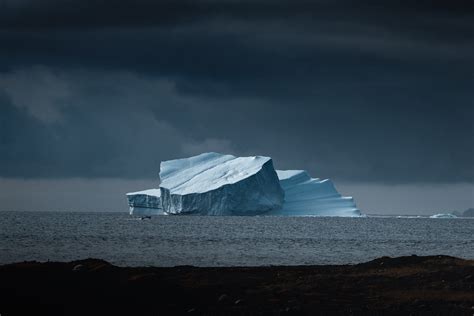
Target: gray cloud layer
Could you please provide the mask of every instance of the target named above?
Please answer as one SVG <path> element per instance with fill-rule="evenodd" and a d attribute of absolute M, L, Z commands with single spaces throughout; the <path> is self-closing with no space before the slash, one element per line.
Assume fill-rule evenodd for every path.
<path fill-rule="evenodd" d="M 120 177 L 133 178 L 156 177 L 159 161 L 209 150 L 246 154 L 272 155 L 278 168 L 308 168 L 314 175 L 352 181 L 399 183 L 424 182 L 474 182 L 473 151 L 474 87 L 474 9 L 471 1 L 387 2 L 382 6 L 375 1 L 353 2 L 235 1 L 3 1 L 0 7 L 0 177 Z"/>

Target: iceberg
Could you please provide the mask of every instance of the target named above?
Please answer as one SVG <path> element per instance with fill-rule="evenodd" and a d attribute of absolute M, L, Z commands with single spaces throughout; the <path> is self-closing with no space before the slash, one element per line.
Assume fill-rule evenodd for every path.
<path fill-rule="evenodd" d="M 262 156 L 240 157 L 215 153 L 205 153 L 194 157 L 164 161 L 160 164 L 160 180 L 161 200 L 163 211 L 168 214 L 221 215 L 257 215 L 281 208 L 284 200 L 284 193 L 281 187 L 271 158 Z"/>
<path fill-rule="evenodd" d="M 268 213 L 268 215 L 313 216 L 339 216 L 348 217 L 361 216 L 361 212 L 357 207 L 352 197 L 343 197 L 337 190 L 330 179 L 321 180 L 317 178 L 313 178 L 304 170 L 277 170 L 278 177 L 281 185 L 285 193 L 285 201 L 282 208 Z"/>
<path fill-rule="evenodd" d="M 187 158 L 164 161 L 160 163 L 160 188 L 141 191 L 127 194 L 131 215 L 145 216 L 152 215 L 269 215 L 292 216 L 343 216 L 348 217 L 361 216 L 361 212 L 357 207 L 352 197 L 341 196 L 330 179 L 321 180 L 310 176 L 306 170 L 274 170 L 272 158 L 262 156 L 238 157 L 211 152 Z"/>
<path fill-rule="evenodd" d="M 430 218 L 458 218 L 456 215 L 449 213 L 442 213 L 440 214 L 435 214 L 430 216 Z"/>
<path fill-rule="evenodd" d="M 160 189 L 149 189 L 141 191 L 128 193 L 126 193 L 129 205 L 130 215 L 142 216 L 159 215 L 163 214 L 161 203 L 161 193 Z"/>

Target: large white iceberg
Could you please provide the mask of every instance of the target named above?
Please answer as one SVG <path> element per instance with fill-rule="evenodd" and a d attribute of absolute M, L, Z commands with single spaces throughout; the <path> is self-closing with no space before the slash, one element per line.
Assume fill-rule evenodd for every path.
<path fill-rule="evenodd" d="M 348 217 L 361 215 L 360 211 L 355 204 L 352 197 L 344 197 L 340 195 L 330 179 L 321 180 L 317 178 L 312 178 L 305 170 L 277 170 L 281 186 L 285 192 L 285 201 L 282 209 L 267 213 L 270 215 L 314 216 L 341 216 Z"/>
<path fill-rule="evenodd" d="M 205 153 L 194 157 L 161 162 L 160 168 L 160 178 L 161 200 L 163 211 L 168 214 L 224 215 L 257 215 L 281 208 L 284 198 L 284 193 L 281 187 L 271 158 L 262 156 L 240 157 L 215 153 Z"/>
<path fill-rule="evenodd" d="M 139 216 L 167 214 L 220 215 L 261 215 L 310 216 L 360 216 L 361 213 L 351 197 L 342 197 L 329 179 L 323 180 L 313 178 L 304 170 L 275 170 L 271 158 L 262 156 L 240 157 L 215 153 L 205 153 L 194 157 L 161 162 L 160 168 L 160 189 L 151 189 L 127 194 L 130 208 L 130 214 Z"/>
<path fill-rule="evenodd" d="M 161 193 L 160 189 L 149 189 L 142 191 L 127 193 L 128 204 L 129 204 L 130 215 L 142 216 L 159 215 L 163 214 L 161 203 Z"/>

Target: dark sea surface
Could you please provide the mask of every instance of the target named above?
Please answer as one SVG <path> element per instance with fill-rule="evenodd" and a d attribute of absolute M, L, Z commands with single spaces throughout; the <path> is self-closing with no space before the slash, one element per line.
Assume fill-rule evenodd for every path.
<path fill-rule="evenodd" d="M 121 266 L 173 266 L 177 265 L 220 266 L 299 265 L 330 264 L 343 264 L 364 262 L 381 256 L 422 255 L 446 255 L 474 259 L 474 219 L 448 219 L 377 217 L 353 218 L 306 217 L 212 217 L 182 216 L 158 216 L 148 220 L 133 218 L 125 213 L 21 212 L 0 212 L 0 264 L 29 260 L 46 261 L 68 261 L 87 258 L 100 258 Z"/>

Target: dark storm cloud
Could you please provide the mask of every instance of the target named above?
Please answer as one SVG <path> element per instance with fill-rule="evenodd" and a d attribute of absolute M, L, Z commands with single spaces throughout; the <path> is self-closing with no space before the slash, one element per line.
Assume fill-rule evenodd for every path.
<path fill-rule="evenodd" d="M 318 176 L 349 180 L 397 183 L 406 182 L 474 182 L 473 130 L 474 12 L 472 1 L 387 1 L 363 1 L 145 1 L 0 1 L 0 134 L 0 175 L 10 177 L 155 177 L 159 161 L 209 150 L 246 154 L 272 155 L 278 168 L 306 168 Z"/>
<path fill-rule="evenodd" d="M 2 0 L 0 4 L 1 12 L 1 26 L 17 28 L 60 27 L 92 27 L 115 26 L 142 26 L 175 24 L 197 20 L 215 18 L 274 19 L 307 17 L 332 18 L 363 16 L 381 20 L 387 17 L 382 15 L 387 11 L 391 12 L 393 18 L 400 17 L 404 14 L 411 16 L 416 16 L 420 13 L 442 14 L 453 13 L 463 16 L 468 16 L 474 9 L 472 2 L 468 0 L 444 1 L 440 0 L 432 1 L 401 1 L 391 0 L 382 2 L 374 0 L 356 1 L 345 0 L 327 1 L 252 0 L 160 0 L 156 1 L 148 0 L 121 0 L 117 1 L 101 0 L 46 0 L 41 2 L 30 0 Z M 402 21 L 406 24 L 411 21 Z"/>

